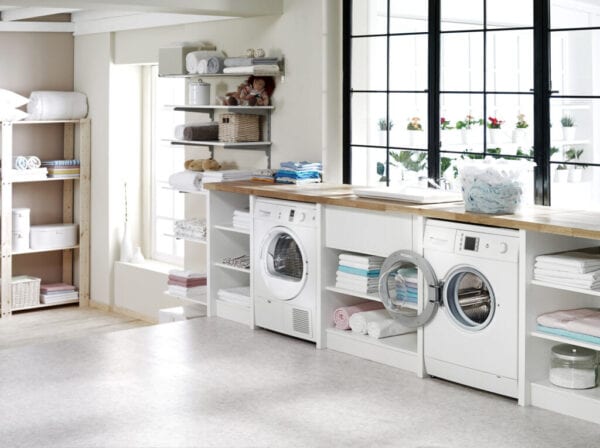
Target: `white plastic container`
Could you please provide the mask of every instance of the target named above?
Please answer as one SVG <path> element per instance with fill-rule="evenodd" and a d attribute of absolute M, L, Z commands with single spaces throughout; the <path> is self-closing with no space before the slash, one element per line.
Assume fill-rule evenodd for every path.
<path fill-rule="evenodd" d="M 210 105 L 210 84 L 206 83 L 201 80 L 189 82 L 188 101 L 189 105 Z"/>
<path fill-rule="evenodd" d="M 21 252 L 29 250 L 30 237 L 30 233 L 28 229 L 27 232 L 19 231 L 12 231 L 12 252 Z"/>
<path fill-rule="evenodd" d="M 12 231 L 17 233 L 17 231 L 28 234 L 30 229 L 30 208 L 13 208 L 12 213 Z"/>
<path fill-rule="evenodd" d="M 30 237 L 30 248 L 33 250 L 39 250 L 71 247 L 77 245 L 78 241 L 78 224 L 53 224 L 51 225 L 43 225 L 31 226 Z"/>

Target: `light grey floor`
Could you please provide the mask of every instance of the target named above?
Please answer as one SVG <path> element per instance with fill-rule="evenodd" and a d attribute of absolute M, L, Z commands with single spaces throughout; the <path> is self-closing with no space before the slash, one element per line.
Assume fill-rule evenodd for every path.
<path fill-rule="evenodd" d="M 302 447 L 537 447 L 596 447 L 600 442 L 600 426 L 537 409 L 518 407 L 514 401 L 437 380 L 422 380 L 409 373 L 335 352 L 315 349 L 314 345 L 265 331 L 253 331 L 234 323 L 212 318 L 147 327 L 0 351 L 0 446 L 5 447 Z"/>
<path fill-rule="evenodd" d="M 67 306 L 24 312 L 14 313 L 11 317 L 0 319 L 0 349 L 67 339 L 140 327 L 150 325 L 146 322 L 111 312 L 99 310 L 89 307 Z"/>

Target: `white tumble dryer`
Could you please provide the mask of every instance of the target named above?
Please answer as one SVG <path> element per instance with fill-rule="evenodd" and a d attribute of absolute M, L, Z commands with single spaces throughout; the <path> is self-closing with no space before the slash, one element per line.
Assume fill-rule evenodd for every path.
<path fill-rule="evenodd" d="M 425 227 L 422 256 L 409 251 L 396 251 L 384 262 L 380 279 L 380 296 L 391 315 L 406 325 L 414 328 L 423 326 L 425 372 L 433 376 L 515 398 L 518 392 L 518 274 L 519 242 L 518 231 L 433 220 L 428 220 Z M 408 310 L 396 299 L 395 288 L 402 287 L 402 279 L 398 280 L 397 269 L 416 264 L 422 275 L 421 306 L 418 312 Z"/>
<path fill-rule="evenodd" d="M 314 329 L 316 316 L 318 287 L 317 281 L 318 263 L 318 234 L 320 227 L 320 218 L 318 206 L 314 204 L 257 198 L 254 207 L 252 272 L 253 276 L 253 292 L 255 308 L 255 324 L 261 327 L 311 341 L 316 341 L 316 333 Z"/>

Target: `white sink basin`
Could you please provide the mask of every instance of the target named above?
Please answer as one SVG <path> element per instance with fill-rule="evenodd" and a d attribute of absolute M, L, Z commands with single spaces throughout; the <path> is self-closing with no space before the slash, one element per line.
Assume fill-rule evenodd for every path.
<path fill-rule="evenodd" d="M 438 203 L 453 202 L 462 201 L 462 193 L 453 192 L 430 188 L 411 186 L 406 186 L 402 187 L 371 187 L 353 188 L 354 192 L 357 196 L 362 197 L 386 199 L 407 202 L 427 204 Z"/>

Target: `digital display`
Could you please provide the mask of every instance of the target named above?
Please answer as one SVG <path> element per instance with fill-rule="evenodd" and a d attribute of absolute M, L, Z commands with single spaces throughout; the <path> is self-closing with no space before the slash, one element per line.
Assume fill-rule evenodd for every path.
<path fill-rule="evenodd" d="M 295 210 L 293 208 L 291 211 L 290 209 L 289 217 L 289 221 L 292 222 L 295 214 Z"/>
<path fill-rule="evenodd" d="M 478 238 L 466 236 L 464 242 L 464 250 L 475 251 L 477 247 Z"/>

